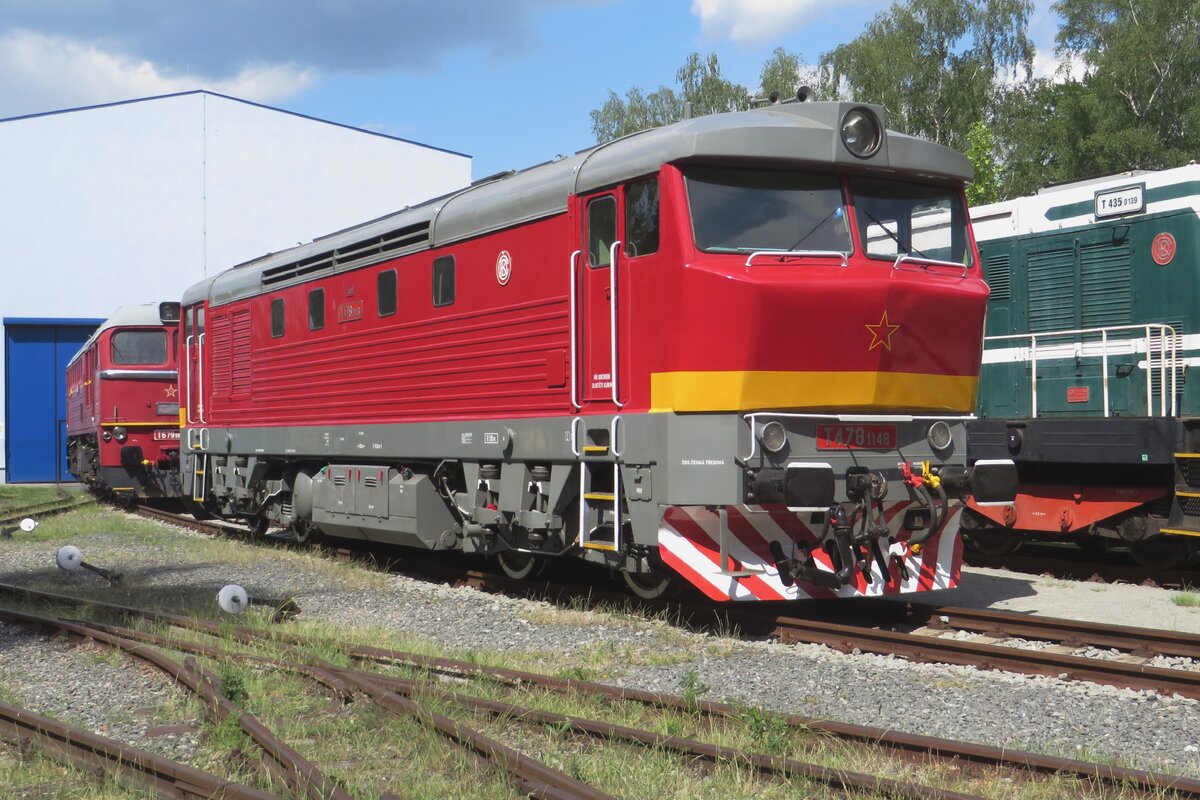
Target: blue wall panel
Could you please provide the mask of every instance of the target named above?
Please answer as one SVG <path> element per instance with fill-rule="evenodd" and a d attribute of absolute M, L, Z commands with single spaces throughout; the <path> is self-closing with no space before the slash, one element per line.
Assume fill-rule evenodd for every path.
<path fill-rule="evenodd" d="M 51 482 L 73 480 L 66 468 L 66 432 L 65 369 L 70 360 L 99 324 L 101 320 L 15 320 L 5 319 L 5 460 L 7 467 L 7 480 L 12 483 L 33 482 Z"/>

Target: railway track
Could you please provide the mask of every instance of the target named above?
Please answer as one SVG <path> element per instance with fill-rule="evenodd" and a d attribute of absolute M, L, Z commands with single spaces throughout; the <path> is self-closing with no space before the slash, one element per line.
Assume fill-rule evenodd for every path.
<path fill-rule="evenodd" d="M 0 512 L 0 533 L 11 535 L 12 530 L 18 526 L 21 520 L 27 517 L 38 518 L 64 513 L 88 506 L 95 505 L 97 501 L 92 495 L 84 494 L 76 495 L 59 488 L 59 498 L 18 508 Z"/>
<path fill-rule="evenodd" d="M 255 789 L 153 754 L 146 751 L 20 707 L 0 702 L 0 738 L 15 742 L 23 749 L 35 744 L 55 759 L 85 770 L 101 769 L 112 774 L 124 785 L 150 787 L 159 797 L 180 798 L 216 798 L 220 800 L 274 800 L 278 796 Z"/>
<path fill-rule="evenodd" d="M 405 567 L 487 591 L 546 596 L 572 603 L 628 603 L 719 630 L 734 625 L 757 635 L 769 633 L 783 641 L 825 645 L 843 652 L 865 652 L 895 656 L 926 663 L 943 663 L 1073 680 L 1200 699 L 1200 635 L 1102 624 L 1005 612 L 938 606 L 854 603 L 854 621 L 836 621 L 781 613 L 778 605 L 764 604 L 751 607 L 717 607 L 707 603 L 641 603 L 620 592 L 606 592 L 564 584 L 518 582 L 497 573 L 479 569 L 457 569 L 441 560 L 405 558 Z M 215 534 L 239 529 L 226 523 L 200 522 L 155 510 L 145 515 Z M 1196 670 L 1154 666 L 1157 655 L 1197 660 Z M 1121 651 L 1110 658 L 1088 657 L 1077 652 L 1087 647 Z M 945 634 L 955 631 L 983 636 L 979 639 L 949 638 Z M 342 545 L 335 551 L 352 558 L 358 550 Z M 1041 647 L 1015 646 L 1017 640 L 1037 641 Z M 845 605 L 837 605 L 833 616 L 845 616 Z M 898 621 L 892 618 L 899 610 L 903 613 Z M 805 607 L 819 614 L 817 606 Z"/>
<path fill-rule="evenodd" d="M 477 681 L 562 694 L 588 694 L 612 703 L 630 703 L 723 719 L 745 715 L 745 708 L 570 679 L 365 646 L 338 644 L 353 666 L 335 666 L 310 656 L 296 657 L 305 640 L 279 630 L 219 625 L 207 621 L 0 585 L 0 593 L 32 602 L 87 606 L 90 612 L 116 617 L 146 619 L 168 627 L 170 634 L 154 633 L 93 621 L 68 621 L 9 608 L 0 609 L 0 618 L 90 638 L 149 662 L 204 698 L 206 708 L 219 717 L 224 708 L 263 749 L 295 797 L 346 797 L 338 785 L 273 736 L 250 716 L 213 693 L 218 683 L 194 659 L 242 659 L 260 667 L 301 672 L 328 688 L 342 702 L 370 701 L 395 714 L 412 717 L 459 745 L 469 757 L 510 776 L 520 791 L 535 797 L 599 800 L 609 795 L 505 746 L 467 725 L 431 710 L 428 704 L 456 706 L 479 717 L 495 717 L 602 741 L 669 751 L 686 758 L 733 764 L 784 780 L 817 783 L 837 791 L 866 792 L 874 796 L 968 800 L 976 795 L 776 756 L 569 715 L 556 711 L 464 693 L 464 681 Z M 1070 775 L 1086 781 L 1103 796 L 1132 790 L 1160 797 L 1200 797 L 1200 781 L 1192 779 L 857 726 L 779 714 L 777 718 L 790 729 L 834 737 L 854 745 L 889 750 L 899 759 L 1012 771 L 1016 780 L 1036 780 L 1038 775 Z M 283 648 L 279 657 L 234 651 L 230 643 Z M 167 787 L 177 797 L 197 796 L 195 789 Z M 181 663 L 163 655 L 161 648 L 187 654 Z M 159 771 L 178 784 L 184 778 L 159 765 Z M 382 670 L 383 665 L 404 667 L 403 677 Z M 195 642 L 190 636 L 223 637 L 217 642 Z M 259 797 L 263 794 L 237 794 L 231 793 L 198 796 Z M 455 678 L 454 691 L 446 689 L 445 676 Z M 0 734 L 7 732 L 0 712 Z"/>
<path fill-rule="evenodd" d="M 951 664 L 1084 681 L 1137 690 L 1148 690 L 1200 700 L 1200 670 L 1178 669 L 1150 666 L 1148 656 L 1133 656 L 1133 652 L 1163 654 L 1162 649 L 1194 652 L 1200 645 L 1200 637 L 1180 635 L 1175 641 L 1165 641 L 1158 631 L 1127 629 L 1123 639 L 1106 630 L 1107 626 L 1044 618 L 1039 625 L 1029 625 L 1024 615 L 989 612 L 995 617 L 980 626 L 992 631 L 1021 630 L 1034 635 L 1039 641 L 1068 642 L 1077 638 L 1111 642 L 1104 647 L 1128 648 L 1132 658 L 1125 660 L 1089 657 L 1066 652 L 1012 646 L 940 636 L 941 632 L 952 627 L 949 619 L 965 619 L 966 609 L 938 609 L 938 624 L 921 632 L 887 630 L 856 624 L 834 623 L 794 617 L 776 617 L 776 632 L 782 641 L 821 644 L 846 652 L 865 652 L 900 656 L 913 661 Z"/>

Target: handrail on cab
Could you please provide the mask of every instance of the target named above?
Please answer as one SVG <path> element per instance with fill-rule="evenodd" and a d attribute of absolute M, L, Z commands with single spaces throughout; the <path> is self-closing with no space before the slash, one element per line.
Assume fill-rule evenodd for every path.
<path fill-rule="evenodd" d="M 749 267 L 755 257 L 762 255 L 770 255 L 782 257 L 804 257 L 835 258 L 840 259 L 842 268 L 848 267 L 848 253 L 840 251 L 808 250 L 803 251 L 761 250 L 750 253 L 744 265 Z"/>
<path fill-rule="evenodd" d="M 962 270 L 961 278 L 966 278 L 969 272 L 969 268 L 963 263 L 933 259 L 908 255 L 899 255 L 893 264 L 893 270 L 900 270 L 903 263 L 922 265 L 926 267 L 933 266 L 953 268 Z"/>

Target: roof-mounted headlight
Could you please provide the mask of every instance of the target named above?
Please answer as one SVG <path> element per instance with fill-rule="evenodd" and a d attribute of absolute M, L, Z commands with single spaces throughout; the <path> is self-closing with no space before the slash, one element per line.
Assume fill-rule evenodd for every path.
<path fill-rule="evenodd" d="M 842 140 L 847 149 L 855 156 L 861 158 L 868 158 L 874 155 L 878 150 L 882 141 L 882 129 L 878 118 L 870 111 L 864 108 L 856 107 L 846 112 L 842 119 L 841 132 Z"/>

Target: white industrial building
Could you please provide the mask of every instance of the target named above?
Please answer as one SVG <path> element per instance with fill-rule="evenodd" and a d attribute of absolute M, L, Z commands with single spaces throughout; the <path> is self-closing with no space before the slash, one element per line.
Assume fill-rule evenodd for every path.
<path fill-rule="evenodd" d="M 465 155 L 203 91 L 197 91 L 0 120 L 0 305 L 3 415 L 0 419 L 0 483 L 67 479 L 62 433 L 62 369 L 92 326 L 122 305 L 178 299 L 187 286 L 233 265 L 461 188 L 470 182 L 471 162 Z"/>

